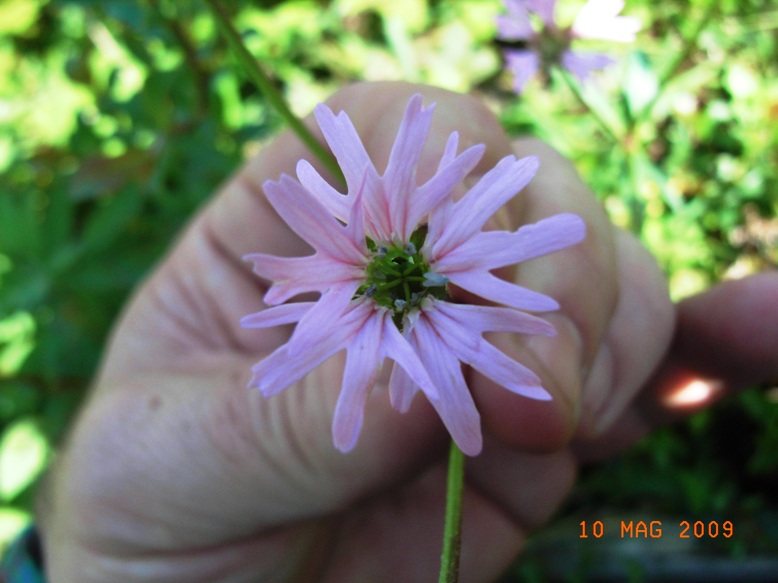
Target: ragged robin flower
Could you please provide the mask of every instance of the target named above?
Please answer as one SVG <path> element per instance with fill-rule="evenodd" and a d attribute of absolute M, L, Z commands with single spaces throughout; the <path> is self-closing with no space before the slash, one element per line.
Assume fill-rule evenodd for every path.
<path fill-rule="evenodd" d="M 497 16 L 497 39 L 516 45 L 504 50 L 506 67 L 513 75 L 515 92 L 520 95 L 529 80 L 539 73 L 548 84 L 551 67 L 562 67 L 583 81 L 594 71 L 604 68 L 615 61 L 609 56 L 599 53 L 582 52 L 571 48 L 576 39 L 594 39 L 627 42 L 633 41 L 642 24 L 634 17 L 618 16 L 624 6 L 624 0 L 588 0 L 578 13 L 570 27 L 560 27 L 555 19 L 556 0 L 503 0 L 509 14 Z"/>
<path fill-rule="evenodd" d="M 362 424 L 365 403 L 385 359 L 394 360 L 389 389 L 391 405 L 404 413 L 419 390 L 430 400 L 461 451 L 474 456 L 482 449 L 480 419 L 462 371 L 463 362 L 512 392 L 534 399 L 551 399 L 534 373 L 493 346 L 482 336 L 487 330 L 552 336 L 555 330 L 548 322 L 525 311 L 540 312 L 559 308 L 554 299 L 496 277 L 490 271 L 571 246 L 584 238 L 584 222 L 574 214 L 558 214 L 513 232 L 482 229 L 490 217 L 530 181 L 538 168 L 537 158 L 505 157 L 456 202 L 451 193 L 480 160 L 485 146 L 477 144 L 458 153 L 458 134 L 452 132 L 433 177 L 417 186 L 416 171 L 430 127 L 433 107 L 423 108 L 421 96 L 414 95 L 407 106 L 384 173 L 379 175 L 348 116 L 320 104 L 314 111 L 318 123 L 345 176 L 347 191 L 344 195 L 327 183 L 305 159 L 297 163 L 297 180 L 286 175 L 263 184 L 266 197 L 285 222 L 316 251 L 312 256 L 286 258 L 257 253 L 247 256 L 258 275 L 272 282 L 263 299 L 268 308 L 242 319 L 243 327 L 258 328 L 297 323 L 289 340 L 254 366 L 251 384 L 269 398 L 293 384 L 338 351 L 347 351 L 342 385 L 333 420 L 334 445 L 344 453 L 355 446 Z M 462 304 L 451 300 L 452 285 L 499 305 Z M 308 291 L 321 294 L 316 301 L 287 301 Z"/>

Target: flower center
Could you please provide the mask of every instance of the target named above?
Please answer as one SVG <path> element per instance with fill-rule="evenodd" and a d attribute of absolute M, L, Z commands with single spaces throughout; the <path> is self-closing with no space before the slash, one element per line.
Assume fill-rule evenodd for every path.
<path fill-rule="evenodd" d="M 550 69 L 554 66 L 561 66 L 563 54 L 570 48 L 572 37 L 572 32 L 568 29 L 560 29 L 555 26 L 545 26 L 534 39 L 535 50 L 540 55 L 541 65 L 541 71 L 545 76 L 550 78 Z"/>
<path fill-rule="evenodd" d="M 438 299 L 447 299 L 447 277 L 432 271 L 420 251 L 426 236 L 427 227 L 422 227 L 413 233 L 407 243 L 378 243 L 368 238 L 367 245 L 373 260 L 367 265 L 365 281 L 358 289 L 355 297 L 367 296 L 377 304 L 392 310 L 394 323 L 401 331 L 403 318 L 427 296 L 431 295 Z"/>

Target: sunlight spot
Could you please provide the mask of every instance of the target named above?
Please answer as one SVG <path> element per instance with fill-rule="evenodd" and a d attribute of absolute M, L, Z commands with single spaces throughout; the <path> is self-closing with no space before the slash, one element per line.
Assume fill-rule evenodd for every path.
<path fill-rule="evenodd" d="M 710 400 L 714 394 L 720 389 L 720 383 L 713 381 L 708 381 L 697 378 L 683 385 L 676 391 L 668 395 L 664 399 L 665 406 L 676 408 L 680 408 L 701 405 Z"/>

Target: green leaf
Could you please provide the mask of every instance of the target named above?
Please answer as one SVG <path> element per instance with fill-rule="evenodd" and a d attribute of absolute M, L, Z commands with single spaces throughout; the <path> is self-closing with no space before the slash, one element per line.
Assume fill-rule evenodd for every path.
<path fill-rule="evenodd" d="M 0 386 L 0 424 L 4 424 L 13 419 L 36 412 L 41 403 L 41 394 L 32 384 L 15 381 L 5 381 Z"/>
<path fill-rule="evenodd" d="M 4 551 L 25 527 L 27 527 L 31 521 L 31 513 L 12 507 L 0 507 L 0 557 Z"/>
<path fill-rule="evenodd" d="M 623 92 L 632 117 L 637 117 L 644 108 L 653 102 L 659 91 L 659 80 L 649 65 L 644 54 L 636 52 L 628 56 L 623 88 Z"/>
<path fill-rule="evenodd" d="M 100 251 L 120 238 L 124 233 L 127 227 L 139 214 L 142 207 L 142 199 L 136 189 L 129 188 L 101 203 L 88 219 L 82 239 L 85 252 Z"/>
<path fill-rule="evenodd" d="M 4 0 L 0 5 L 0 34 L 4 35 L 22 34 L 35 24 L 38 19 L 41 4 L 39 0 Z"/>
<path fill-rule="evenodd" d="M 7 429 L 0 440 L 0 498 L 6 501 L 10 501 L 21 492 L 37 477 L 48 461 L 50 454 L 50 449 L 47 441 L 40 431 L 37 424 L 29 418 L 15 423 Z"/>
<path fill-rule="evenodd" d="M 0 250 L 5 254 L 12 257 L 39 257 L 41 246 L 40 228 L 37 220 L 36 201 L 37 197 L 32 194 L 28 194 L 24 197 L 9 193 L 4 193 L 0 198 Z"/>

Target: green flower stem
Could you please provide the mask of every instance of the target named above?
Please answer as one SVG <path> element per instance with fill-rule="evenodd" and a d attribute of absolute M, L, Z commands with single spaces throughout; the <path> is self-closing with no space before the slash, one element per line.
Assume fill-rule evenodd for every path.
<path fill-rule="evenodd" d="M 464 484 L 464 455 L 452 439 L 449 456 L 444 534 L 439 583 L 457 583 L 459 579 L 459 563 L 461 543 L 462 503 Z"/>
<path fill-rule="evenodd" d="M 321 162 L 332 175 L 344 185 L 345 179 L 336 160 L 294 113 L 290 110 L 282 96 L 275 87 L 269 76 L 265 72 L 253 56 L 249 53 L 238 32 L 232 24 L 228 15 L 218 0 L 206 0 L 222 32 L 235 54 L 240 64 L 251 79 L 264 95 L 270 105 L 274 108 L 308 148 Z"/>

